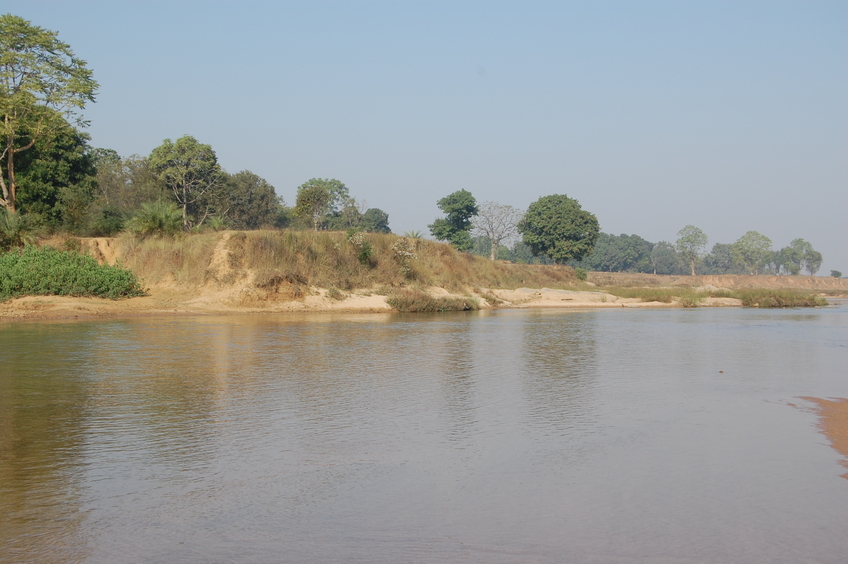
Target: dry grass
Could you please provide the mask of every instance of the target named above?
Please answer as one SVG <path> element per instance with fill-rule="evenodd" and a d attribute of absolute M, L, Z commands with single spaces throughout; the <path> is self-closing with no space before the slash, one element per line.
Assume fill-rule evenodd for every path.
<path fill-rule="evenodd" d="M 177 283 L 196 285 L 212 282 L 229 284 L 251 272 L 256 287 L 276 287 L 287 284 L 292 286 L 334 288 L 348 292 L 356 288 L 423 286 L 439 286 L 459 293 L 475 287 L 512 289 L 524 286 L 560 288 L 568 287 L 577 282 L 573 269 L 566 266 L 522 265 L 490 260 L 457 251 L 448 245 L 424 240 L 407 240 L 414 257 L 402 257 L 393 245 L 401 238 L 392 234 L 365 234 L 365 240 L 371 244 L 373 254 L 364 264 L 360 261 L 358 248 L 342 232 L 321 232 L 260 230 L 256 231 L 193 234 L 174 239 L 151 239 L 121 238 L 122 260 L 150 284 L 171 280 Z M 226 268 L 215 267 L 213 256 L 217 247 L 226 252 Z"/>
<path fill-rule="evenodd" d="M 393 308 L 401 312 L 435 312 L 458 311 L 473 311 L 479 309 L 479 305 L 475 299 L 466 297 L 434 296 L 420 290 L 412 289 L 397 289 L 387 297 L 386 303 Z"/>

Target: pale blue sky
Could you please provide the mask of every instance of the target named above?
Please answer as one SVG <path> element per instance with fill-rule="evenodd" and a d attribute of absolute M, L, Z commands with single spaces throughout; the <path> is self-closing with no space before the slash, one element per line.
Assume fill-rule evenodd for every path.
<path fill-rule="evenodd" d="M 604 232 L 638 234 L 652 241 L 671 240 L 686 223 L 700 226 L 714 242 L 731 243 L 751 229 L 769 236 L 777 249 L 802 236 L 825 255 L 821 274 L 848 269 L 848 1 L 491 2 L 114 2 L 30 0 L 1 9 L 56 31 L 93 70 L 101 86 L 98 100 L 85 111 L 94 145 L 145 156 L 164 139 L 189 134 L 213 146 L 228 172 L 248 169 L 268 179 L 291 205 L 298 185 L 312 177 L 333 177 L 345 182 L 354 196 L 388 212 L 393 231 L 422 230 L 440 214 L 434 202 L 454 190 L 467 189 L 480 201 L 491 200 L 524 208 L 540 196 L 565 192 L 597 216 Z"/>

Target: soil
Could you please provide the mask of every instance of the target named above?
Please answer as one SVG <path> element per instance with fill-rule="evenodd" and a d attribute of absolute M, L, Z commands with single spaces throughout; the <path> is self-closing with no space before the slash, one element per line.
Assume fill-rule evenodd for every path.
<path fill-rule="evenodd" d="M 848 399 L 842 398 L 823 399 L 814 397 L 801 397 L 803 399 L 814 403 L 821 419 L 819 425 L 821 431 L 829 440 L 833 448 L 845 457 L 840 463 L 848 469 Z M 848 472 L 841 477 L 848 479 Z"/>

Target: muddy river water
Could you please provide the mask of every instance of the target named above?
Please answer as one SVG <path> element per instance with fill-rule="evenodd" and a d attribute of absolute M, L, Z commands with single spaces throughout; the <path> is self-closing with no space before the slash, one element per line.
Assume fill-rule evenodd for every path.
<path fill-rule="evenodd" d="M 833 308 L 767 311 L 744 309 L 509 310 L 436 315 L 204 316 L 0 324 L 0 562 L 245 562 L 848 562 L 848 484 L 841 456 L 819 431 L 815 406 L 801 397 L 848 398 L 848 304 Z"/>

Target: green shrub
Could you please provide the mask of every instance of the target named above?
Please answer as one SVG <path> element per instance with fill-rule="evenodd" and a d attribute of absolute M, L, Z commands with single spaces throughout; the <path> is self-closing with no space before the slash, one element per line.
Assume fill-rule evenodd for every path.
<path fill-rule="evenodd" d="M 400 289 L 393 292 L 387 297 L 386 302 L 389 306 L 401 312 L 436 312 L 459 311 L 470 311 L 480 309 L 477 301 L 472 298 L 439 296 L 441 297 L 434 297 L 422 291 L 410 289 Z"/>
<path fill-rule="evenodd" d="M 144 290 L 139 280 L 131 271 L 120 266 L 101 265 L 92 257 L 73 251 L 60 251 L 51 247 L 26 246 L 22 249 L 10 251 L 0 255 L 0 301 L 27 295 L 61 295 L 68 296 L 101 297 L 114 299 L 144 295 Z"/>
<path fill-rule="evenodd" d="M 828 305 L 825 299 L 808 292 L 784 289 L 780 290 L 761 289 L 741 290 L 737 296 L 742 301 L 742 305 L 747 307 L 770 308 L 801 307 L 818 307 Z"/>
<path fill-rule="evenodd" d="M 125 224 L 125 228 L 130 232 L 143 237 L 154 235 L 174 235 L 180 232 L 183 226 L 182 211 L 172 202 L 160 200 L 142 204 L 141 209 Z"/>
<path fill-rule="evenodd" d="M 29 221 L 29 217 L 18 214 L 19 213 L 10 212 L 4 208 L 0 208 L 0 251 L 35 243 L 38 229 L 33 222 Z"/>
<path fill-rule="evenodd" d="M 582 281 L 586 281 L 587 279 L 588 274 L 587 270 L 579 267 L 578 267 L 574 269 L 576 275 L 578 279 Z"/>

